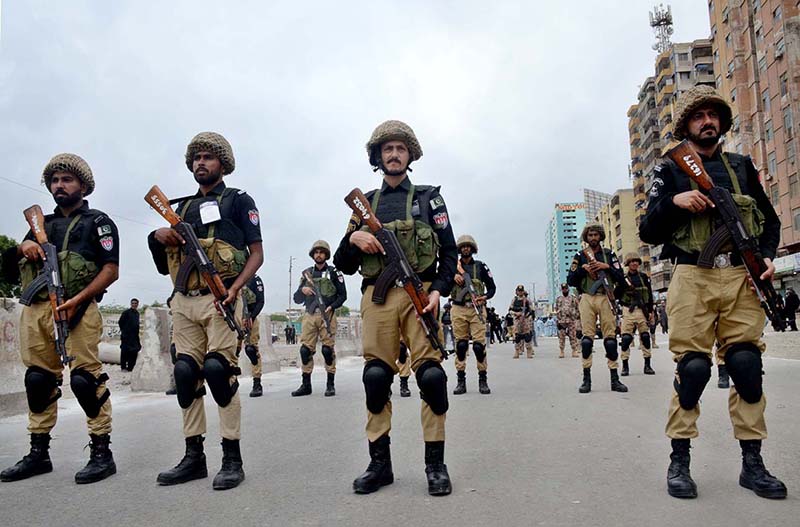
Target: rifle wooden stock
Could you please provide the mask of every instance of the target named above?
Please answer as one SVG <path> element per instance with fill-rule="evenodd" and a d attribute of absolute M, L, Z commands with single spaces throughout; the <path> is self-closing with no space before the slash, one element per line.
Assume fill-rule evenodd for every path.
<path fill-rule="evenodd" d="M 26 220 L 37 242 L 41 245 L 48 243 L 48 238 L 45 231 L 44 220 L 44 216 L 40 206 L 35 204 L 23 211 Z"/>
<path fill-rule="evenodd" d="M 701 159 L 686 139 L 666 153 L 678 166 L 687 175 L 702 189 L 709 191 L 715 186 L 713 181 L 705 170 Z"/>
<path fill-rule="evenodd" d="M 345 201 L 348 205 L 361 219 L 365 224 L 369 227 L 370 231 L 374 233 L 383 228 L 382 224 L 374 214 L 372 210 L 369 202 L 360 189 L 355 188 L 345 197 Z"/>
<path fill-rule="evenodd" d="M 173 227 L 182 221 L 181 217 L 173 211 L 168 198 L 166 196 L 156 184 L 147 193 L 144 199 L 158 213 Z"/>

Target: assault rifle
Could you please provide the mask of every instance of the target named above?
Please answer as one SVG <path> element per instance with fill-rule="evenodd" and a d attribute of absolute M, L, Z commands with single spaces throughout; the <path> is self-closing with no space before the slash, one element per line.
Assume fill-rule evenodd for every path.
<path fill-rule="evenodd" d="M 703 166 L 701 159 L 688 142 L 685 140 L 666 153 L 708 196 L 715 205 L 714 209 L 721 220 L 724 228 L 717 228 L 713 233 L 698 257 L 697 266 L 703 268 L 713 268 L 715 258 L 727 243 L 732 242 L 741 259 L 762 307 L 775 330 L 780 331 L 784 330 L 786 324 L 778 305 L 779 298 L 771 282 L 760 278 L 768 268 L 760 251 L 757 238 L 748 233 L 733 198 L 727 189 L 715 185 Z"/>
<path fill-rule="evenodd" d="M 448 355 L 438 338 L 438 324 L 435 314 L 431 312 L 422 312 L 429 302 L 427 293 L 424 289 L 423 283 L 413 270 L 394 233 L 384 228 L 372 210 L 370 204 L 360 189 L 355 188 L 345 198 L 345 202 L 368 227 L 381 244 L 385 252 L 385 260 L 386 266 L 377 279 L 372 296 L 372 301 L 377 304 L 384 304 L 388 289 L 395 284 L 400 284 L 409 296 L 426 335 L 432 346 L 441 353 L 443 360 L 446 360 Z"/>
<path fill-rule="evenodd" d="M 214 266 L 203 249 L 191 225 L 187 223 L 176 213 L 172 209 L 168 199 L 158 187 L 154 185 L 146 195 L 144 199 L 155 211 L 161 215 L 184 240 L 183 251 L 185 256 L 177 274 L 175 286 L 176 291 L 184 294 L 188 291 L 187 284 L 191 272 L 196 270 L 214 297 L 214 305 L 232 331 L 236 332 L 239 340 L 245 340 L 245 333 L 235 318 L 234 307 L 231 303 L 226 305 L 221 302 L 227 297 L 228 291 Z"/>
<path fill-rule="evenodd" d="M 634 308 L 640 307 L 645 317 L 649 322 L 652 311 L 648 305 L 644 303 L 641 295 L 641 291 L 637 288 L 634 285 L 628 276 L 625 276 L 625 283 L 628 289 L 633 290 L 633 302 L 629 309 L 631 313 L 636 309 Z"/>
<path fill-rule="evenodd" d="M 604 270 L 601 270 L 596 273 L 596 277 L 591 275 L 589 276 L 595 280 L 588 292 L 592 295 L 596 294 L 600 287 L 604 287 L 605 293 L 612 311 L 614 313 L 616 326 L 619 327 L 619 312 L 617 308 L 613 290 L 611 286 L 609 278 Z M 597 263 L 594 253 L 595 252 L 588 246 L 582 250 L 584 254 L 590 264 Z"/>
<path fill-rule="evenodd" d="M 315 299 L 314 300 L 315 304 L 312 304 L 311 310 L 312 314 L 316 308 L 319 308 L 323 320 L 327 329 L 329 335 L 333 336 L 331 325 L 331 316 L 326 312 L 327 307 L 324 302 L 324 299 L 320 290 L 316 282 L 313 281 L 313 278 L 307 270 L 303 271 L 302 275 L 305 280 L 313 290 Z"/>
<path fill-rule="evenodd" d="M 477 304 L 475 300 L 478 295 L 474 288 L 469 272 L 463 271 L 462 276 L 465 284 L 454 300 L 460 303 L 464 303 L 465 294 L 470 294 L 470 301 L 476 313 L 479 320 L 482 324 L 486 323 L 485 319 L 483 316 L 481 307 Z"/>
<path fill-rule="evenodd" d="M 65 288 L 61 279 L 56 246 L 49 242 L 44 226 L 44 216 L 39 205 L 34 205 L 24 210 L 24 215 L 37 242 L 45 253 L 43 260 L 43 266 L 36 278 L 29 284 L 21 294 L 20 301 L 23 305 L 30 306 L 38 292 L 46 286 L 54 320 L 55 334 L 55 347 L 61 361 L 62 365 L 67 365 L 76 357 L 67 355 L 66 343 L 70 326 L 65 312 L 56 310 L 65 302 Z M 88 302 L 80 308 L 80 313 L 76 313 L 76 320 L 80 317 L 88 306 Z"/>

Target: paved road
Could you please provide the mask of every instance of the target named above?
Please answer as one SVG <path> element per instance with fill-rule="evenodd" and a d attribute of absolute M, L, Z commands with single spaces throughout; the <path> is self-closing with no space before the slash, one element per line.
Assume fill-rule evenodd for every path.
<path fill-rule="evenodd" d="M 768 467 L 789 486 L 789 499 L 778 503 L 765 500 L 738 486 L 739 452 L 727 414 L 727 392 L 710 385 L 704 396 L 700 439 L 694 444 L 692 470 L 701 495 L 694 501 L 678 501 L 668 496 L 664 484 L 670 444 L 662 434 L 673 366 L 663 346 L 654 357 L 655 378 L 641 375 L 641 358 L 635 353 L 628 394 L 610 393 L 605 361 L 599 356 L 594 368 L 594 391 L 587 396 L 577 393 L 581 368 L 577 359 L 557 359 L 555 339 L 541 339 L 535 360 L 512 360 L 511 344 L 490 347 L 490 397 L 478 394 L 474 363 L 470 364 L 467 395 L 451 397 L 446 458 L 454 485 L 452 496 L 434 499 L 426 494 L 418 397 L 394 400 L 393 457 L 396 483 L 375 494 L 363 497 L 351 493 L 351 482 L 368 464 L 359 359 L 341 361 L 337 398 L 323 398 L 324 370 L 314 371 L 314 395 L 296 400 L 288 395 L 298 384 L 299 372 L 288 369 L 265 377 L 267 394 L 260 399 L 243 398 L 243 454 L 247 479 L 237 490 L 212 492 L 210 478 L 174 487 L 157 487 L 155 474 L 179 461 L 184 449 L 176 400 L 160 394 L 114 393 L 113 449 L 120 472 L 111 478 L 95 485 L 75 486 L 72 476 L 86 461 L 84 420 L 74 399 L 62 399 L 52 449 L 55 472 L 21 482 L 0 484 L 0 509 L 4 525 L 199 525 L 506 526 L 746 525 L 797 526 L 800 522 L 800 389 L 800 361 L 772 358 L 765 359 L 769 436 L 764 452 Z M 26 451 L 25 416 L 0 419 L 0 465 L 9 466 Z M 211 475 L 218 469 L 220 458 L 216 412 L 209 402 L 209 432 L 206 444 Z M 452 360 L 446 366 L 453 389 L 455 375 Z M 250 379 L 242 379 L 243 389 L 249 391 Z"/>

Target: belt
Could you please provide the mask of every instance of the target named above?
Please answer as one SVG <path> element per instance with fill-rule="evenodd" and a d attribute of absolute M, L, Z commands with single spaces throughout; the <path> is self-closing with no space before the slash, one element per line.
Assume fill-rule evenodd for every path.
<path fill-rule="evenodd" d="M 206 288 L 201 288 L 203 289 L 198 289 L 188 290 L 185 294 L 185 296 L 194 297 L 203 296 L 207 295 L 211 293 L 210 289 Z"/>
<path fill-rule="evenodd" d="M 727 252 L 715 255 L 713 268 L 724 269 L 722 268 L 737 267 L 743 265 L 743 262 L 738 252 Z M 685 265 L 697 265 L 698 256 L 693 254 L 684 254 L 675 258 L 673 263 L 676 265 L 684 264 Z"/>

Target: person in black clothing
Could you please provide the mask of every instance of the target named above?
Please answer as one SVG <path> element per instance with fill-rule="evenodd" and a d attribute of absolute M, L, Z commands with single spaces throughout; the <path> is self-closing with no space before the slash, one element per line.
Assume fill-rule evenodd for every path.
<path fill-rule="evenodd" d="M 260 326 L 257 318 L 264 306 L 264 285 L 259 275 L 254 275 L 242 290 L 242 297 L 246 307 L 244 310 L 242 324 L 244 329 L 248 331 L 248 339 L 243 343 L 245 353 L 252 366 L 253 385 L 249 397 L 259 397 L 263 395 L 263 388 L 261 383 L 262 369 L 262 358 L 259 347 L 260 339 Z"/>
<path fill-rule="evenodd" d="M 138 353 L 141 349 L 139 334 L 140 322 L 140 315 L 138 311 L 139 300 L 135 298 L 130 301 L 130 308 L 124 311 L 119 318 L 118 323 L 121 333 L 121 370 L 133 371 L 137 359 Z"/>
<path fill-rule="evenodd" d="M 651 366 L 651 326 L 655 326 L 654 315 L 653 294 L 649 276 L 645 273 L 638 271 L 642 261 L 638 253 L 630 253 L 626 255 L 624 264 L 629 268 L 624 277 L 624 281 L 618 285 L 615 291 L 615 295 L 622 307 L 622 318 L 621 331 L 622 367 L 621 376 L 629 376 L 629 370 L 630 348 L 634 341 L 634 333 L 638 331 L 644 359 L 643 374 L 650 375 L 656 374 Z"/>
<path fill-rule="evenodd" d="M 788 288 L 785 296 L 785 307 L 784 316 L 787 321 L 791 331 L 798 331 L 796 320 L 796 312 L 800 306 L 800 299 L 793 289 L 792 287 Z"/>

